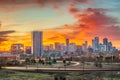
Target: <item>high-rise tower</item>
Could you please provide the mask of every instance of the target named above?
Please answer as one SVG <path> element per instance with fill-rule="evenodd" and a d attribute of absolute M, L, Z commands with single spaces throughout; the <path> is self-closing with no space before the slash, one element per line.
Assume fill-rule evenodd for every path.
<path fill-rule="evenodd" d="M 33 51 L 34 57 L 41 57 L 42 55 L 43 50 L 42 45 L 42 34 L 44 34 L 40 31 L 33 31 L 32 33 L 32 37 L 33 41 L 32 39 L 33 43 Z"/>
<path fill-rule="evenodd" d="M 99 51 L 99 37 L 95 37 L 92 41 L 92 46 L 94 51 L 97 52 Z"/>
<path fill-rule="evenodd" d="M 69 39 L 66 39 L 66 50 L 68 53 L 69 43 Z"/>
<path fill-rule="evenodd" d="M 106 47 L 106 51 L 108 51 L 108 40 L 109 39 L 105 38 L 103 39 L 103 43 Z"/>

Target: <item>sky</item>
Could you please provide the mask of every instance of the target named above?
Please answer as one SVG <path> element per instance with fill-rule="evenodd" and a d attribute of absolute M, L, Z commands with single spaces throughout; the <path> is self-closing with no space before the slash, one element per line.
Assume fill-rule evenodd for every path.
<path fill-rule="evenodd" d="M 100 40 L 100 43 L 102 43 L 102 39 L 106 37 L 107 38 L 113 43 L 113 45 L 120 49 L 120 35 L 119 37 L 120 31 L 120 15 L 119 17 L 120 9 L 120 0 L 0 0 L 0 50 L 9 50 L 12 43 L 13 44 L 20 43 L 25 45 L 26 46 L 31 46 L 31 32 L 34 31 L 43 31 L 43 44 L 45 45 L 52 44 L 55 42 L 59 42 L 64 43 L 66 38 L 70 38 L 70 42 L 74 42 L 79 45 L 83 45 L 81 44 L 85 42 L 83 41 L 88 41 L 89 45 L 91 45 L 92 40 L 95 36 L 99 36 Z"/>

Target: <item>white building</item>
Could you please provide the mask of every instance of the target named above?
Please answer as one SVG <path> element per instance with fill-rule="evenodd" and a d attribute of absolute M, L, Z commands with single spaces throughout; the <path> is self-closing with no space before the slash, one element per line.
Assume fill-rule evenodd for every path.
<path fill-rule="evenodd" d="M 99 51 L 101 52 L 105 52 L 106 50 L 106 45 L 102 44 L 100 44 L 99 47 Z"/>
<path fill-rule="evenodd" d="M 33 31 L 32 33 L 32 37 L 33 41 L 32 39 L 33 43 L 33 51 L 34 57 L 41 57 L 43 52 L 42 43 L 42 35 L 43 33 L 39 31 Z"/>
<path fill-rule="evenodd" d="M 70 43 L 68 47 L 68 52 L 75 52 L 77 48 L 75 44 L 74 43 Z"/>

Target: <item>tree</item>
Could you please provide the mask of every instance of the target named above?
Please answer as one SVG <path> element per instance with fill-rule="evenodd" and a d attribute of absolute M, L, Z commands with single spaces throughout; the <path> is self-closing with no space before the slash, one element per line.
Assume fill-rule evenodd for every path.
<path fill-rule="evenodd" d="M 44 66 L 45 62 L 45 61 L 43 60 L 41 61 Z"/>
<path fill-rule="evenodd" d="M 26 64 L 30 63 L 30 59 L 28 58 L 26 58 L 25 61 Z"/>
<path fill-rule="evenodd" d="M 66 68 L 66 59 L 63 60 L 64 66 L 65 70 Z"/>
<path fill-rule="evenodd" d="M 13 61 L 8 61 L 6 65 L 9 66 L 16 66 L 20 65 L 20 62 L 17 60 L 11 60 Z"/>
<path fill-rule="evenodd" d="M 98 60 L 96 59 L 94 63 L 95 66 L 98 67 Z"/>
<path fill-rule="evenodd" d="M 57 63 L 56 59 L 53 59 L 53 62 L 56 63 Z"/>
<path fill-rule="evenodd" d="M 38 61 L 41 65 L 42 63 L 42 61 L 39 57 L 39 61 Z"/>
<path fill-rule="evenodd" d="M 0 69 L 2 69 L 2 66 L 5 66 L 5 61 L 4 60 L 0 60 Z"/>
<path fill-rule="evenodd" d="M 99 68 L 102 68 L 102 63 L 100 61 L 99 66 Z"/>
<path fill-rule="evenodd" d="M 36 63 L 36 60 L 35 59 L 31 59 L 31 63 L 34 64 Z"/>
<path fill-rule="evenodd" d="M 29 67 L 26 65 L 30 64 L 30 59 L 28 58 L 25 59 L 26 69 Z"/>
<path fill-rule="evenodd" d="M 96 67 L 102 68 L 102 58 L 101 57 L 97 57 L 94 64 Z"/>
<path fill-rule="evenodd" d="M 65 60 L 64 58 L 63 63 L 66 64 L 66 59 Z"/>

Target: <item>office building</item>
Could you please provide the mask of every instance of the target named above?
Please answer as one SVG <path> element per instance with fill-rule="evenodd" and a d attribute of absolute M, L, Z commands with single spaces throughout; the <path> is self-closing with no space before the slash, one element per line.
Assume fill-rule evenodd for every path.
<path fill-rule="evenodd" d="M 112 52 L 112 42 L 108 42 L 108 51 L 111 52 Z"/>
<path fill-rule="evenodd" d="M 25 51 L 26 54 L 31 54 L 31 46 L 26 46 Z"/>
<path fill-rule="evenodd" d="M 20 54 L 24 53 L 24 45 L 22 44 L 12 44 L 11 47 L 11 53 L 14 54 Z"/>
<path fill-rule="evenodd" d="M 58 51 L 64 51 L 65 47 L 64 48 L 64 43 L 61 43 L 55 42 L 55 50 Z"/>
<path fill-rule="evenodd" d="M 105 52 L 106 50 L 106 45 L 102 44 L 100 44 L 99 47 L 99 51 L 101 52 Z"/>
<path fill-rule="evenodd" d="M 32 39 L 33 43 L 33 51 L 34 57 L 41 57 L 43 52 L 42 41 L 42 35 L 43 33 L 39 31 L 33 31 L 32 33 L 32 37 L 33 41 Z"/>
<path fill-rule="evenodd" d="M 69 39 L 66 39 L 66 52 L 68 52 L 69 43 Z"/>
<path fill-rule="evenodd" d="M 108 51 L 108 39 L 106 38 L 103 39 L 103 44 L 106 45 L 106 51 Z"/>
<path fill-rule="evenodd" d="M 68 49 L 68 51 L 69 53 L 74 52 L 78 49 L 77 48 L 75 44 L 76 43 L 70 43 Z"/>
<path fill-rule="evenodd" d="M 55 50 L 58 51 L 60 50 L 60 43 L 59 42 L 55 42 Z"/>
<path fill-rule="evenodd" d="M 54 50 L 53 45 L 54 44 L 50 44 L 49 47 L 50 51 L 53 51 Z"/>
<path fill-rule="evenodd" d="M 95 37 L 92 41 L 92 47 L 94 51 L 94 52 L 98 52 L 99 50 L 99 37 Z"/>

